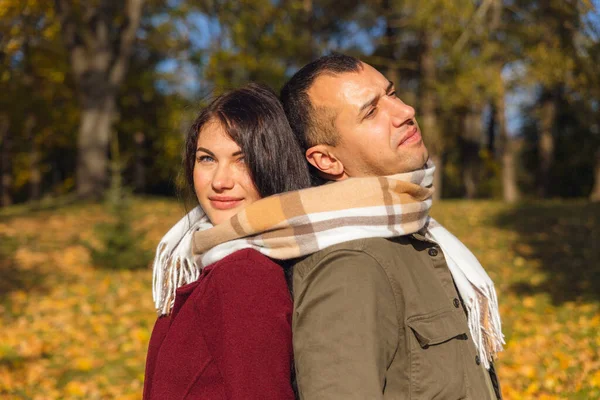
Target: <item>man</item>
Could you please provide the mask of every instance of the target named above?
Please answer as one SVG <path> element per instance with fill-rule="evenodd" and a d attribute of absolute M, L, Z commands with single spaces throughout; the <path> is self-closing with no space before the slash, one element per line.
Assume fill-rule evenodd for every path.
<path fill-rule="evenodd" d="M 344 242 L 320 250 L 297 263 L 294 270 L 294 350 L 299 393 L 302 399 L 500 399 L 501 395 L 491 357 L 501 348 L 502 339 L 496 310 L 486 314 L 483 310 L 495 301 L 493 290 L 481 298 L 477 284 L 467 304 L 463 288 L 476 280 L 466 272 L 467 279 L 461 279 L 457 267 L 450 270 L 449 265 L 461 264 L 442 250 L 443 245 L 429 237 L 426 226 L 411 234 L 388 239 L 375 237 Z M 372 67 L 352 57 L 336 54 L 318 59 L 298 71 L 282 89 L 281 97 L 289 120 L 315 176 L 330 181 L 339 181 L 354 177 L 370 177 L 417 173 L 408 177 L 415 183 L 424 170 L 428 157 L 415 116 L 415 110 L 397 97 L 393 83 Z M 496 325 L 495 337 L 478 324 L 487 324 L 491 318 Z"/>

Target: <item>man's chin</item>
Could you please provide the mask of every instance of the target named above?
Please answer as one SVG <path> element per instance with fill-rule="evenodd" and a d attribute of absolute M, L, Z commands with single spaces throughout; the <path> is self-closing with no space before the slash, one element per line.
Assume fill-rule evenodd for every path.
<path fill-rule="evenodd" d="M 425 148 L 423 155 L 423 166 L 427 164 L 428 160 L 429 162 L 430 160 L 429 154 L 427 149 Z"/>

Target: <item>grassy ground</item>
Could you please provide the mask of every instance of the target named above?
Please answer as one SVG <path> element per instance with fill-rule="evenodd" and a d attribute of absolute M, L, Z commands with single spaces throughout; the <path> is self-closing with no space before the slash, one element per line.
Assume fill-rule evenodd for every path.
<path fill-rule="evenodd" d="M 94 242 L 93 225 L 106 217 L 100 205 L 71 205 L 52 210 L 29 212 L 14 209 L 0 215 L 0 399 L 140 399 L 141 395 L 146 347 L 155 316 L 151 297 L 151 270 L 135 271 L 102 270 L 91 265 L 89 253 L 82 241 Z M 511 207 L 495 202 L 473 202 L 457 201 L 437 203 L 432 214 L 464 241 L 478 257 L 496 283 L 507 344 L 498 361 L 498 370 L 506 399 L 600 399 L 600 206 L 582 202 L 549 202 Z M 182 214 L 182 208 L 172 201 L 156 200 L 136 200 L 135 228 L 148 232 L 141 242 L 150 250 L 160 237 Z"/>

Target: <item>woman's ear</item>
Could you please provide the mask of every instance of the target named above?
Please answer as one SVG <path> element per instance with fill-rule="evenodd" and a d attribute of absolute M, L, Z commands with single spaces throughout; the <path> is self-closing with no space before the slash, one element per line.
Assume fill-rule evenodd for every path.
<path fill-rule="evenodd" d="M 339 180 L 344 178 L 344 167 L 341 161 L 335 155 L 330 147 L 326 145 L 317 145 L 310 148 L 306 151 L 305 156 L 309 163 L 319 170 L 323 176 L 325 178 L 329 180 Z"/>

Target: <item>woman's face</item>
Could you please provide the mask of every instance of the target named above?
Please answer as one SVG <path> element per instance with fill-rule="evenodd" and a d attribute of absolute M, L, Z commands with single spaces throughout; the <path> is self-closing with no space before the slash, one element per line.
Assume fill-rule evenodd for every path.
<path fill-rule="evenodd" d="M 227 220 L 251 203 L 261 198 L 251 178 L 240 148 L 225 132 L 220 122 L 213 119 L 204 125 L 199 134 L 196 149 L 196 157 L 193 175 L 195 193 L 201 206 L 213 224 L 217 225 Z"/>

